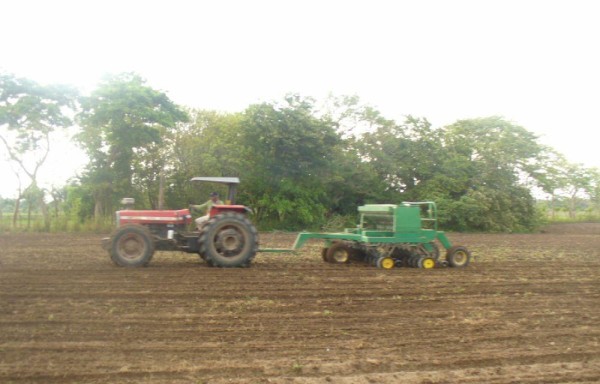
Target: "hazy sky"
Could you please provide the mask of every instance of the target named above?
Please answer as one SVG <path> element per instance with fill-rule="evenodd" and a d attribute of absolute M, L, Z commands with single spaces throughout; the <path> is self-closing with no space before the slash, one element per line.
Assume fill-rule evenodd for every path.
<path fill-rule="evenodd" d="M 436 128 L 460 119 L 499 115 L 540 135 L 540 141 L 563 153 L 570 161 L 600 167 L 597 132 L 600 128 L 600 1 L 542 1 L 483 0 L 295 1 L 238 0 L 234 1 L 134 1 L 0 0 L 0 69 L 42 83 L 68 83 L 86 92 L 92 90 L 104 73 L 137 72 L 153 87 L 165 91 L 175 102 L 186 106 L 239 112 L 253 102 L 278 100 L 289 91 L 320 98 L 331 92 L 336 95 L 358 94 L 362 101 L 378 108 L 387 117 L 401 121 L 406 114 L 428 118 Z M 81 155 L 68 145 L 58 143 L 40 177 L 48 184 L 54 172 L 59 185 L 81 165 Z M 17 184 L 0 147 L 0 196 L 12 196 Z"/>

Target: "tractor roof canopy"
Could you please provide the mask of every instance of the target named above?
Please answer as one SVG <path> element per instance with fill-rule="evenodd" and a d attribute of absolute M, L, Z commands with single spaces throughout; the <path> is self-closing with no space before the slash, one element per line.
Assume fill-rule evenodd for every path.
<path fill-rule="evenodd" d="M 212 182 L 226 184 L 239 184 L 240 182 L 239 178 L 235 177 L 194 177 L 190 180 L 193 181 Z"/>
<path fill-rule="evenodd" d="M 226 204 L 230 205 L 231 204 L 235 204 L 235 200 L 236 188 L 240 181 L 238 177 L 194 177 L 190 180 L 193 182 L 210 182 L 224 184 L 228 186 L 227 198 L 226 199 Z"/>

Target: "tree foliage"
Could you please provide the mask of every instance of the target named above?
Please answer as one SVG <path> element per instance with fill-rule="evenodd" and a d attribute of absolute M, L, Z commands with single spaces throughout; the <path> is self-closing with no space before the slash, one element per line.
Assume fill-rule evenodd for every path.
<path fill-rule="evenodd" d="M 243 114 L 241 125 L 241 154 L 245 158 L 244 171 L 245 179 L 242 197 L 251 204 L 259 220 L 270 221 L 274 220 L 286 226 L 316 225 L 324 220 L 326 209 L 324 202 L 325 191 L 324 182 L 330 173 L 334 153 L 338 150 L 339 138 L 328 119 L 315 117 L 313 100 L 289 94 L 280 105 L 265 103 L 250 106 Z"/>
<path fill-rule="evenodd" d="M 104 215 L 113 209 L 115 196 L 133 196 L 142 201 L 148 201 L 148 186 L 156 182 L 165 163 L 165 158 L 161 144 L 168 131 L 174 129 L 177 123 L 187 120 L 187 115 L 162 92 L 150 88 L 139 75 L 127 73 L 108 77 L 90 96 L 81 98 L 81 111 L 77 117 L 82 129 L 77 139 L 89 157 L 90 163 L 83 181 L 91 185 L 96 203 L 95 216 Z"/>
<path fill-rule="evenodd" d="M 8 161 L 17 166 L 12 168 L 19 183 L 18 195 L 13 218 L 13 226 L 16 226 L 21 198 L 25 197 L 31 200 L 34 196 L 39 208 L 43 214 L 45 229 L 49 228 L 49 218 L 47 206 L 44 200 L 45 192 L 38 185 L 38 178 L 40 169 L 44 164 L 50 151 L 52 133 L 69 126 L 71 122 L 66 113 L 67 108 L 73 109 L 76 93 L 72 88 L 59 85 L 41 85 L 28 79 L 15 77 L 15 75 L 0 73 L 0 139 Z M 21 188 L 22 174 L 29 180 L 25 190 Z"/>
<path fill-rule="evenodd" d="M 563 156 L 539 144 L 536 136 L 521 126 L 496 116 L 464 120 L 442 127 L 433 127 L 425 117 L 408 116 L 401 122 L 386 118 L 377 108 L 362 103 L 357 96 L 331 96 L 320 105 L 313 99 L 291 94 L 279 101 L 254 104 L 237 113 L 225 113 L 207 110 L 185 110 L 171 101 L 165 93 L 149 87 L 139 75 L 128 73 L 108 77 L 89 95 L 81 98 L 77 120 L 82 128 L 76 139 L 90 157 L 86 170 L 73 185 L 54 191 L 53 213 L 57 217 L 60 204 L 64 213 L 77 224 L 92 218 L 111 217 L 121 197 L 136 197 L 138 208 L 179 208 L 204 201 L 213 188 L 223 193 L 225 188 L 214 185 L 193 186 L 189 180 L 195 176 L 240 176 L 237 202 L 253 208 L 253 219 L 261 229 L 275 228 L 292 230 L 324 227 L 341 217 L 355 217 L 357 206 L 365 204 L 431 200 L 438 202 L 440 222 L 444 228 L 465 231 L 526 231 L 535 228 L 539 218 L 532 191 L 536 189 L 551 196 L 553 213 L 555 199 L 569 200 L 568 209 L 574 215 L 584 197 L 588 197 L 590 209 L 600 210 L 598 199 L 599 171 L 567 162 Z M 73 104 L 73 93 L 65 88 L 40 86 L 27 80 L 3 75 L 0 99 L 0 135 L 9 159 L 19 168 L 21 160 L 41 153 L 41 165 L 49 147 L 49 133 L 70 123 L 62 109 Z M 29 209 L 48 209 L 42 203 L 44 194 L 35 183 L 29 183 L 15 202 L 17 209 L 22 199 Z M 22 168 L 31 180 L 35 179 L 37 163 L 33 161 L 34 168 Z"/>
<path fill-rule="evenodd" d="M 528 173 L 529 165 L 541 151 L 534 135 L 523 128 L 497 117 L 493 117 L 459 121 L 452 125 L 435 130 L 427 120 L 408 116 L 404 124 L 398 125 L 392 122 L 381 124 L 373 131 L 365 134 L 362 144 L 362 154 L 365 161 L 372 163 L 380 178 L 387 181 L 390 188 L 397 192 L 395 200 L 434 200 L 439 203 L 444 223 L 451 228 L 463 230 L 498 231 L 531 229 L 535 226 L 534 201 L 529 189 L 520 182 Z"/>

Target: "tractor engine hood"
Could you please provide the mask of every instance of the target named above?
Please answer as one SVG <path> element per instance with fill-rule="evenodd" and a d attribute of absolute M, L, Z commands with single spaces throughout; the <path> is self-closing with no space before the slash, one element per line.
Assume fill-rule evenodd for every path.
<path fill-rule="evenodd" d="M 180 210 L 121 210 L 116 212 L 116 215 L 118 226 L 126 224 L 171 224 L 176 225 L 189 224 L 193 221 L 189 209 L 182 209 Z"/>

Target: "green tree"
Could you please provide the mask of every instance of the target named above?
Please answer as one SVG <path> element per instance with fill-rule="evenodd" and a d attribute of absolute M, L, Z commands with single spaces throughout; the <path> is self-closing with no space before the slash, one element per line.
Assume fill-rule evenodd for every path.
<path fill-rule="evenodd" d="M 65 187 L 65 193 L 66 197 L 62 208 L 66 218 L 70 224 L 72 229 L 78 229 L 81 224 L 93 217 L 93 211 L 95 203 L 95 198 L 91 191 L 92 185 L 83 183 L 81 184 L 73 183 Z"/>
<path fill-rule="evenodd" d="M 588 186 L 587 192 L 590 198 L 590 201 L 592 205 L 592 210 L 597 218 L 600 213 L 600 169 L 594 167 L 589 169 L 590 177 L 590 182 Z"/>
<path fill-rule="evenodd" d="M 421 119 L 408 116 L 403 124 L 397 124 L 392 121 L 380 119 L 375 130 L 364 135 L 360 146 L 363 159 L 373 164 L 380 178 L 384 180 L 392 191 L 403 193 L 406 199 L 410 199 L 418 195 L 416 188 L 421 186 L 436 175 L 440 159 L 444 155 L 440 131 L 433 129 L 430 123 L 425 119 Z"/>
<path fill-rule="evenodd" d="M 83 129 L 76 138 L 90 158 L 85 181 L 93 185 L 95 200 L 95 216 L 105 215 L 110 211 L 116 198 L 125 196 L 146 197 L 144 192 L 148 190 L 148 184 L 155 183 L 165 163 L 165 157 L 160 145 L 166 132 L 175 127 L 177 123 L 187 119 L 187 114 L 171 101 L 166 94 L 149 87 L 139 75 L 127 73 L 105 78 L 98 88 L 87 97 L 81 99 L 81 111 L 78 116 L 78 120 Z M 134 180 L 139 188 L 133 186 Z"/>
<path fill-rule="evenodd" d="M 377 173 L 397 195 L 391 198 L 397 202 L 403 200 L 435 200 L 440 208 L 440 216 L 449 228 L 464 230 L 501 231 L 531 229 L 535 224 L 534 202 L 528 187 L 522 183 L 531 165 L 536 159 L 540 151 L 535 135 L 520 127 L 497 117 L 463 120 L 444 128 L 434 129 L 427 120 L 408 116 L 402 125 L 380 118 L 374 131 L 364 135 L 361 142 L 361 158 L 366 162 L 370 162 Z"/>
<path fill-rule="evenodd" d="M 29 179 L 29 185 L 24 189 L 30 192 L 35 191 L 34 195 L 38 198 L 38 204 L 44 216 L 45 228 L 49 229 L 50 219 L 47 207 L 44 200 L 44 194 L 38 186 L 39 171 L 45 162 L 50 151 L 52 134 L 56 131 L 69 126 L 72 122 L 66 115 L 66 109 L 74 109 L 74 100 L 76 93 L 72 88 L 58 85 L 52 85 L 44 86 L 25 78 L 18 78 L 10 74 L 0 74 L 0 139 L 6 152 L 6 156 L 9 162 L 16 164 L 16 175 L 20 182 L 20 174 L 24 174 Z M 13 225 L 16 225 L 19 208 L 17 203 L 13 217 Z M 23 196 L 24 191 L 19 186 L 18 202 Z"/>
<path fill-rule="evenodd" d="M 326 191 L 326 205 L 329 209 L 328 215 L 338 214 L 343 216 L 356 215 L 357 207 L 369 203 L 383 203 L 392 201 L 395 197 L 390 191 L 387 185 L 377 172 L 373 162 L 364 161 L 355 147 L 355 143 L 349 143 L 354 139 L 345 139 L 341 148 L 333 152 L 333 161 L 329 173 L 322 178 Z"/>
<path fill-rule="evenodd" d="M 245 171 L 248 160 L 243 156 L 243 144 L 241 140 L 241 113 L 230 114 L 204 110 L 190 110 L 190 121 L 178 125 L 176 129 L 167 135 L 165 141 L 170 153 L 166 176 L 168 193 L 167 198 L 169 206 L 180 206 L 185 203 L 198 203 L 199 199 L 208 198 L 205 190 L 191 185 L 189 181 L 193 176 L 239 176 Z M 205 192 L 202 196 L 199 192 Z M 244 176 L 242 182 L 246 181 Z M 213 186 L 202 186 L 208 188 Z"/>
<path fill-rule="evenodd" d="M 356 215 L 357 207 L 367 203 L 389 202 L 393 196 L 389 187 L 386 183 L 385 178 L 380 176 L 382 165 L 380 161 L 374 159 L 373 150 L 379 149 L 379 144 L 373 146 L 373 142 L 367 142 L 364 134 L 395 125 L 392 121 L 384 118 L 380 112 L 372 106 L 362 103 L 358 96 L 336 96 L 330 95 L 325 101 L 317 115 L 332 123 L 340 139 L 338 144 L 331 152 L 333 160 L 327 174 L 321 178 L 326 185 L 327 205 L 329 209 L 328 215 L 337 214 L 346 216 Z"/>
<path fill-rule="evenodd" d="M 509 176 L 517 178 L 522 174 L 528 172 L 529 166 L 537 157 L 542 149 L 537 140 L 537 136 L 524 128 L 507 121 L 499 117 L 490 117 L 468 120 L 461 120 L 446 128 L 446 146 L 467 157 L 477 165 L 477 171 L 479 176 L 488 183 L 493 182 L 496 174 L 501 176 L 497 181 L 504 183 L 502 176 Z"/>
<path fill-rule="evenodd" d="M 545 193 L 550 195 L 550 210 L 551 218 L 555 219 L 556 205 L 557 199 L 562 191 L 567 187 L 569 178 L 568 172 L 569 164 L 566 158 L 561 154 L 549 147 L 543 147 L 536 161 L 530 168 L 530 173 L 535 180 L 536 185 Z"/>
<path fill-rule="evenodd" d="M 569 217 L 574 220 L 577 216 L 577 203 L 580 198 L 582 193 L 591 190 L 593 176 L 589 169 L 583 166 L 582 164 L 568 163 L 565 172 L 567 181 L 565 184 L 564 190 L 569 200 Z"/>
<path fill-rule="evenodd" d="M 462 188 L 454 187 L 454 197 L 450 217 L 454 217 L 454 223 L 460 228 L 489 231 L 527 230 L 535 227 L 536 219 L 533 200 L 529 187 L 524 184 L 524 180 L 531 175 L 531 165 L 536 162 L 542 150 L 534 134 L 519 126 L 498 117 L 489 117 L 469 120 L 462 120 L 445 128 L 444 146 L 447 156 L 442 169 L 449 170 L 448 164 L 458 165 Z M 458 220 L 467 225 L 458 224 Z"/>
<path fill-rule="evenodd" d="M 339 143 L 339 137 L 336 133 L 333 125 L 328 119 L 315 117 L 314 101 L 294 95 L 288 95 L 280 105 L 265 103 L 251 106 L 243 113 L 242 128 L 243 157 L 247 160 L 244 171 L 245 179 L 242 197 L 253 207 L 258 221 L 276 220 L 281 225 L 290 227 L 301 227 L 309 224 L 313 225 L 323 221 L 325 209 L 323 202 L 325 188 L 322 180 L 329 174 L 334 151 Z M 293 210 L 298 215 L 290 215 Z"/>

